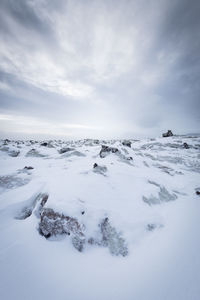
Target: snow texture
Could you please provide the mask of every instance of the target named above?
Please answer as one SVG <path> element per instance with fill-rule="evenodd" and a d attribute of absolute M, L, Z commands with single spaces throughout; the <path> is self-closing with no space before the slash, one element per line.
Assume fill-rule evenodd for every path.
<path fill-rule="evenodd" d="M 120 300 L 161 300 L 199 300 L 200 290 L 200 238 L 199 234 L 200 222 L 200 136 L 196 135 L 177 136 L 167 132 L 162 138 L 139 140 L 88 140 L 65 141 L 58 140 L 44 141 L 20 141 L 4 140 L 0 141 L 0 294 L 2 300 L 40 299 L 77 300 L 109 299 Z"/>

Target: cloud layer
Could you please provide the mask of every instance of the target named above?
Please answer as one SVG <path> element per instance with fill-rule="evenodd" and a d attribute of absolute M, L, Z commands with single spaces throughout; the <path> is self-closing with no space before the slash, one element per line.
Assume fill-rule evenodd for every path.
<path fill-rule="evenodd" d="M 154 136 L 169 128 L 179 133 L 200 131 L 200 54 L 200 4 L 198 0 L 153 1 L 135 0 L 100 1 L 84 0 L 57 1 L 33 0 L 2 0 L 0 6 L 0 129 L 1 136 L 24 137 L 64 137 L 68 138 L 103 137 L 123 138 L 138 136 Z"/>

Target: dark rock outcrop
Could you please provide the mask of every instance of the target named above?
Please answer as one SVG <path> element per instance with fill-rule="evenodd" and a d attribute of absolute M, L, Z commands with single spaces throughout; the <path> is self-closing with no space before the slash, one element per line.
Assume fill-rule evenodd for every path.
<path fill-rule="evenodd" d="M 9 139 L 5 139 L 4 141 L 4 145 L 8 145 L 11 141 Z"/>
<path fill-rule="evenodd" d="M 94 142 L 92 143 L 96 144 L 99 144 L 99 140 L 97 139 L 92 141 Z"/>
<path fill-rule="evenodd" d="M 35 169 L 31 166 L 25 166 L 24 169 L 26 170 L 30 170 Z"/>
<path fill-rule="evenodd" d="M 183 148 L 188 149 L 190 148 L 188 144 L 185 142 L 183 144 Z"/>
<path fill-rule="evenodd" d="M 78 222 L 78 220 L 72 217 L 66 216 L 57 212 L 50 208 L 44 208 L 41 214 L 41 217 L 39 225 L 39 230 L 40 234 L 48 238 L 52 236 L 63 235 L 63 234 L 68 235 L 72 235 L 72 243 L 75 248 L 79 251 L 82 251 L 85 243 L 85 236 L 83 232 L 84 228 L 84 226 Z"/>
<path fill-rule="evenodd" d="M 127 157 L 127 160 L 132 160 L 134 159 L 130 156 L 131 157 Z"/>
<path fill-rule="evenodd" d="M 44 147 L 48 146 L 48 143 L 47 142 L 43 142 L 42 144 L 41 142 L 41 146 L 46 146 Z"/>
<path fill-rule="evenodd" d="M 122 143 L 122 145 L 126 146 L 131 148 L 131 142 L 128 140 L 124 140 Z"/>
<path fill-rule="evenodd" d="M 106 146 L 107 145 L 102 145 L 102 146 L 101 150 L 99 154 L 101 158 L 107 157 L 106 156 L 110 153 L 120 153 L 118 149 L 118 148 Z"/>
<path fill-rule="evenodd" d="M 200 196 L 200 188 L 196 188 L 195 191 L 196 191 L 196 195 Z"/>
<path fill-rule="evenodd" d="M 50 148 L 54 148 L 54 144 L 53 146 L 52 141 L 47 141 L 49 142 L 43 142 L 39 145 Z"/>
<path fill-rule="evenodd" d="M 167 133 L 163 133 L 162 136 L 165 137 L 169 137 L 173 136 L 173 134 L 171 130 L 168 130 Z"/>

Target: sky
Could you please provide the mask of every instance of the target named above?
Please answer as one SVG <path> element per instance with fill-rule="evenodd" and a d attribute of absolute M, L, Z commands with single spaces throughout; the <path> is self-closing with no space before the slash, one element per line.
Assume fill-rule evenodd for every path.
<path fill-rule="evenodd" d="M 57 138 L 61 139 L 86 138 L 127 138 L 159 136 L 170 128 L 175 134 L 200 133 L 200 0 L 194 0 L 65 0 L 0 0 L 0 138 Z"/>

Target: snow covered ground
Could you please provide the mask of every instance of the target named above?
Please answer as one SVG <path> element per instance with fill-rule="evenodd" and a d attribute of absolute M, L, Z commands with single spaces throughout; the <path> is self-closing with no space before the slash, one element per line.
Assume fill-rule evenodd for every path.
<path fill-rule="evenodd" d="M 177 136 L 144 140 L 114 141 L 85 140 L 75 141 L 0 141 L 0 299 L 5 300 L 39 299 L 78 300 L 108 299 L 123 300 L 200 300 L 200 136 Z"/>

